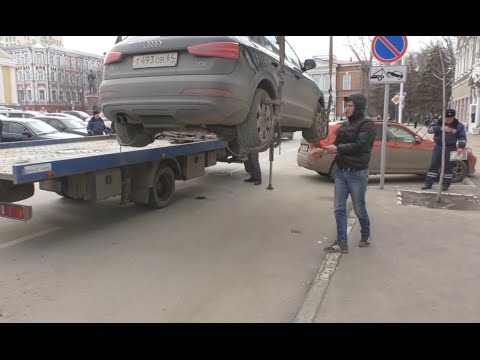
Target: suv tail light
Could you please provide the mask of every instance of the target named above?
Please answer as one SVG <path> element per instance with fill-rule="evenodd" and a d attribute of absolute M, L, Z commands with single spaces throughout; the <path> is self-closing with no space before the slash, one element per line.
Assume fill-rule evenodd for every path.
<path fill-rule="evenodd" d="M 123 54 L 119 52 L 108 52 L 105 57 L 104 60 L 104 65 L 106 65 L 118 62 L 122 60 L 123 56 Z"/>
<path fill-rule="evenodd" d="M 200 56 L 215 57 L 235 59 L 239 59 L 239 44 L 235 42 L 216 42 L 206 44 L 196 45 L 188 47 L 188 51 L 191 55 Z"/>

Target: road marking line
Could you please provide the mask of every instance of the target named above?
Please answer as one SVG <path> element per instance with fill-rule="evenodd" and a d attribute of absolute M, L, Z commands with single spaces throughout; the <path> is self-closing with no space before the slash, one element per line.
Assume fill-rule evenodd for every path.
<path fill-rule="evenodd" d="M 55 231 L 62 229 L 61 227 L 51 227 L 53 228 L 46 229 L 33 234 L 22 237 L 19 238 L 5 243 L 0 244 L 0 250 L 12 246 L 16 245 L 25 241 L 31 240 Z"/>

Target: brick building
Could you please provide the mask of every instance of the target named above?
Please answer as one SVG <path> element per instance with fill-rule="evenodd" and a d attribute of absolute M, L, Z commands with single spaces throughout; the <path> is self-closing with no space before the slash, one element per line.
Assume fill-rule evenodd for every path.
<path fill-rule="evenodd" d="M 344 119 L 344 97 L 356 92 L 361 92 L 364 84 L 363 83 L 362 64 L 358 62 L 336 60 L 337 65 L 336 82 L 336 93 L 337 97 L 336 102 L 336 113 L 337 119 Z"/>

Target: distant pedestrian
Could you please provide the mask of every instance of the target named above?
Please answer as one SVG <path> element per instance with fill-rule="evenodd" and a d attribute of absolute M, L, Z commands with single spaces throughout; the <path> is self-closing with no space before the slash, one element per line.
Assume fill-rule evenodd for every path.
<path fill-rule="evenodd" d="M 429 133 L 434 134 L 434 140 L 435 144 L 432 156 L 431 164 L 428 170 L 422 190 L 431 189 L 433 184 L 439 175 L 441 167 L 442 149 L 442 128 L 445 128 L 445 165 L 442 191 L 448 191 L 450 185 L 453 179 L 452 164 L 450 160 L 450 153 L 456 150 L 460 153 L 464 151 L 467 143 L 466 134 L 464 125 L 455 118 L 456 113 L 454 109 L 447 109 L 445 112 L 444 122 L 440 119 L 437 123 L 432 123 L 428 130 Z"/>
<path fill-rule="evenodd" d="M 249 152 L 247 156 L 248 156 L 248 158 L 244 163 L 244 165 L 246 172 L 250 174 L 250 177 L 244 180 L 246 182 L 253 182 L 255 186 L 256 185 L 260 185 L 262 183 L 262 179 L 261 170 L 259 162 L 259 153 L 255 151 L 253 152 Z"/>
<path fill-rule="evenodd" d="M 88 136 L 89 135 L 99 135 L 108 134 L 108 130 L 100 116 L 100 112 L 97 110 L 89 121 L 87 127 Z"/>
<path fill-rule="evenodd" d="M 337 228 L 337 239 L 331 246 L 324 248 L 325 252 L 332 253 L 336 252 L 348 253 L 347 223 L 347 201 L 349 194 L 353 204 L 353 208 L 361 227 L 361 236 L 360 247 L 366 247 L 370 245 L 370 222 L 366 207 L 365 199 L 369 173 L 368 166 L 376 134 L 374 121 L 364 113 L 368 102 L 364 94 L 356 93 L 344 98 L 345 112 L 348 120 L 342 123 L 336 134 L 336 139 L 333 145 L 327 145 L 324 149 L 329 153 L 336 154 L 334 165 L 336 167 L 335 172 L 334 199 L 334 211 Z"/>

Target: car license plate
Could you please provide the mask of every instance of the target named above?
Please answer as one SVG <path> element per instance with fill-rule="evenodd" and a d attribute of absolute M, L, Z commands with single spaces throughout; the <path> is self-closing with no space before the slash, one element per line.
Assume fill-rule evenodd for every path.
<path fill-rule="evenodd" d="M 303 152 L 307 152 L 309 148 L 309 145 L 307 144 L 303 144 L 301 145 L 301 149 Z"/>
<path fill-rule="evenodd" d="M 152 54 L 135 56 L 134 55 L 132 65 L 134 69 L 142 68 L 163 67 L 172 67 L 177 65 L 178 54 L 176 52 L 172 53 Z"/>

